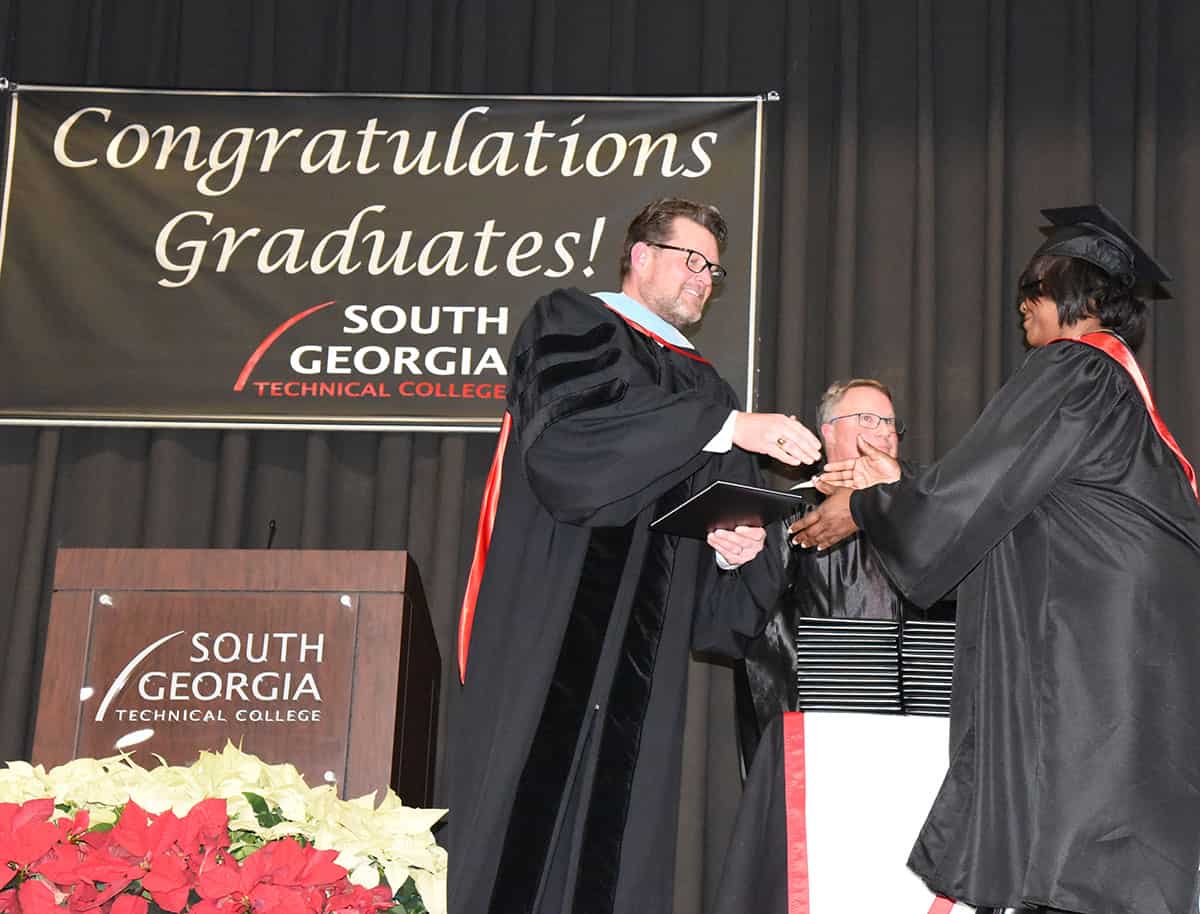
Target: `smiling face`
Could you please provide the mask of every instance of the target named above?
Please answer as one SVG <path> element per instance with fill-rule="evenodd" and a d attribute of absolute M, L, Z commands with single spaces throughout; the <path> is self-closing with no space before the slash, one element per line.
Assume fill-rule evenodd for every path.
<path fill-rule="evenodd" d="M 703 315 L 704 308 L 712 292 L 713 283 L 709 270 L 693 273 L 687 266 L 688 255 L 681 251 L 656 247 L 639 241 L 631 250 L 631 267 L 622 290 L 648 307 L 669 323 L 682 330 L 698 322 Z M 662 243 L 697 251 L 714 264 L 720 263 L 717 240 L 706 228 L 688 218 L 676 217 L 668 237 Z"/>
<path fill-rule="evenodd" d="M 1052 340 L 1067 335 L 1060 321 L 1057 305 L 1053 299 L 1045 295 L 1023 300 L 1019 306 L 1026 345 L 1032 348 L 1044 346 Z"/>
<path fill-rule="evenodd" d="M 881 423 L 874 429 L 862 428 L 855 413 L 872 413 L 881 417 L 894 419 L 895 413 L 891 399 L 881 391 L 873 387 L 858 386 L 847 389 L 830 413 L 835 421 L 823 423 L 821 430 L 825 445 L 826 461 L 831 462 L 853 459 L 859 456 L 858 438 L 860 434 L 871 444 L 894 457 L 898 456 L 899 439 L 894 423 Z"/>
<path fill-rule="evenodd" d="M 1109 289 L 1110 280 L 1096 268 L 1076 258 L 1043 256 L 1034 258 L 1018 279 L 1017 301 L 1026 345 L 1030 348 L 1041 347 L 1058 338 L 1076 338 L 1103 328 L 1097 312 L 1095 296 Z"/>

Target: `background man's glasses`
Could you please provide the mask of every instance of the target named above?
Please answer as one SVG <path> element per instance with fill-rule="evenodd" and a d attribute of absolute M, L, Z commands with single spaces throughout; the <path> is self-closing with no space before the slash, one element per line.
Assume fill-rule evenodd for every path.
<path fill-rule="evenodd" d="M 724 267 L 710 261 L 702 254 L 695 250 L 664 243 L 646 241 L 647 245 L 659 248 L 683 252 L 687 254 L 686 265 L 691 272 L 698 273 L 708 270 L 714 283 L 720 282 L 726 278 L 727 272 Z"/>
<path fill-rule="evenodd" d="M 831 424 L 841 419 L 856 418 L 859 426 L 866 429 L 875 429 L 881 427 L 893 429 L 898 437 L 903 436 L 906 430 L 905 422 L 895 417 L 885 417 L 869 412 L 858 412 L 829 418 Z"/>

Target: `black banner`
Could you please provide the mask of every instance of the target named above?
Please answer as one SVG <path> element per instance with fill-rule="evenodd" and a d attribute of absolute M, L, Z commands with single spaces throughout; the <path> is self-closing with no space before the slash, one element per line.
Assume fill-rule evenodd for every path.
<path fill-rule="evenodd" d="M 171 92 L 21 86 L 10 103 L 3 221 L 0 225 L 0 422 L 449 429 L 495 429 L 503 412 L 509 342 L 536 297 L 557 286 L 616 291 L 620 250 L 628 219 L 655 196 L 682 196 L 719 205 L 731 228 L 723 261 L 730 273 L 693 340 L 752 404 L 762 117 L 762 99 L 649 99 L 450 97 Z"/>

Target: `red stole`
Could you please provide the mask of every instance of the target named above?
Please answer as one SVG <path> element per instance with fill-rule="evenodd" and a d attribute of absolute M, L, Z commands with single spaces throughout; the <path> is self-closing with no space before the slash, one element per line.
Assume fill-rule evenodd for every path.
<path fill-rule="evenodd" d="M 457 644 L 457 655 L 460 674 L 460 683 L 465 683 L 465 673 L 475 606 L 482 579 L 499 500 L 503 462 L 511 426 L 511 415 L 505 411 L 492 464 L 486 481 L 482 500 L 472 563 L 460 613 Z"/>
<path fill-rule="evenodd" d="M 1078 341 L 1104 352 L 1120 364 L 1130 376 L 1142 398 L 1156 430 L 1160 437 L 1177 458 L 1196 497 L 1200 499 L 1195 472 L 1155 407 L 1148 385 L 1136 360 L 1129 349 L 1119 337 L 1112 333 L 1100 331 L 1084 334 Z"/>

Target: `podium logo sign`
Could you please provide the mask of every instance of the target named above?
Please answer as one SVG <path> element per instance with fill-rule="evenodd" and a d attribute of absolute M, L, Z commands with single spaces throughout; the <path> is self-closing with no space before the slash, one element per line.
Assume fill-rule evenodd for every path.
<path fill-rule="evenodd" d="M 183 670 L 139 669 L 149 663 L 152 652 L 186 632 L 181 630 L 162 637 L 143 649 L 124 667 L 106 692 L 94 719 L 103 722 L 111 704 L 135 678 L 137 698 L 149 704 L 194 703 L 189 707 L 116 707 L 112 712 L 118 721 L 158 722 L 163 721 L 226 722 L 224 707 L 206 708 L 211 702 L 268 703 L 261 707 L 237 707 L 233 719 L 239 722 L 295 722 L 320 721 L 320 707 L 285 707 L 279 705 L 322 701 L 314 672 L 306 672 L 298 676 L 288 668 L 293 653 L 300 662 L 322 663 L 325 635 L 291 632 L 281 633 L 197 632 L 191 636 L 192 651 L 187 658 L 192 667 Z M 266 668 L 250 674 L 236 670 L 210 668 L 214 663 L 227 666 L 243 660 Z"/>
<path fill-rule="evenodd" d="M 134 747 L 164 756 L 171 762 L 190 762 L 201 749 L 217 750 L 229 739 L 265 757 L 287 759 L 286 740 L 300 738 L 320 755 L 327 780 L 339 780 L 344 772 L 346 753 L 344 722 L 353 696 L 351 677 L 356 635 L 354 605 L 349 598 L 326 594 L 280 595 L 268 593 L 205 594 L 139 591 L 106 593 L 97 598 L 82 701 L 96 704 L 82 717 L 79 754 L 103 756 Z"/>

